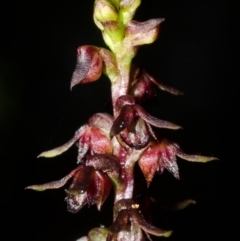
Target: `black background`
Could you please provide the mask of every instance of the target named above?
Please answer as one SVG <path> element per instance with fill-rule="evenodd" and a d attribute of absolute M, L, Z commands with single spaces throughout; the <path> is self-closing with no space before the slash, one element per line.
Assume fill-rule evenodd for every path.
<path fill-rule="evenodd" d="M 73 241 L 87 233 L 90 228 L 111 223 L 111 213 L 112 197 L 104 204 L 102 212 L 98 212 L 95 207 L 85 207 L 77 214 L 71 214 L 66 211 L 63 189 L 39 193 L 23 189 L 28 185 L 60 179 L 75 167 L 77 148 L 72 148 L 61 156 L 51 159 L 36 159 L 38 153 L 62 144 L 71 138 L 74 132 L 95 112 L 111 111 L 110 92 L 110 85 L 106 77 L 88 85 L 77 86 L 70 92 L 70 79 L 75 66 L 77 46 L 88 44 L 105 47 L 100 32 L 95 26 L 92 19 L 93 1 L 68 0 L 61 3 L 57 1 L 13 1 L 4 2 L 1 8 L 0 41 L 0 122 L 1 204 L 1 217 L 4 224 L 2 228 L 10 241 L 16 238 L 33 241 L 52 240 Z M 235 235 L 233 219 L 237 217 L 235 207 L 237 203 L 234 197 L 237 189 L 231 191 L 235 183 L 234 172 L 238 158 L 236 113 L 238 112 L 237 101 L 237 81 L 239 77 L 237 70 L 237 46 L 236 35 L 238 31 L 237 18 L 237 9 L 231 0 L 212 1 L 143 0 L 134 19 L 142 21 L 152 18 L 162 17 L 167 20 L 161 25 L 160 37 L 154 44 L 143 46 L 134 61 L 164 83 L 185 91 L 185 96 L 177 97 L 158 91 L 156 101 L 145 106 L 152 115 L 180 124 L 184 129 L 178 132 L 168 131 L 161 132 L 169 138 L 179 143 L 187 153 L 194 153 L 218 156 L 220 161 L 204 164 L 190 163 L 178 160 L 182 181 L 175 181 L 168 172 L 155 178 L 149 190 L 142 189 L 155 199 L 162 205 L 188 198 L 195 199 L 198 204 L 179 212 L 166 211 L 154 203 L 153 214 L 153 222 L 156 226 L 173 229 L 175 232 L 169 240 L 216 240 L 224 237 L 230 240 L 230 235 Z M 145 182 L 136 169 L 139 186 L 144 186 Z"/>

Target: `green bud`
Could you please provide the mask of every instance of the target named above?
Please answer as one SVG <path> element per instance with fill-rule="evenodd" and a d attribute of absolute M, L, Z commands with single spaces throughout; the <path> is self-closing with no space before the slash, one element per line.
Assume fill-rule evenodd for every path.
<path fill-rule="evenodd" d="M 113 20 L 111 21 L 116 21 L 118 17 L 118 12 L 115 6 L 111 1 L 107 0 L 97 0 L 95 1 L 94 10 L 94 21 L 98 28 L 102 30 L 103 30 L 103 27 L 102 22 L 108 21 Z"/>
<path fill-rule="evenodd" d="M 141 2 L 141 0 L 120 0 L 121 16 L 123 24 L 126 25 L 133 17 L 137 9 Z"/>

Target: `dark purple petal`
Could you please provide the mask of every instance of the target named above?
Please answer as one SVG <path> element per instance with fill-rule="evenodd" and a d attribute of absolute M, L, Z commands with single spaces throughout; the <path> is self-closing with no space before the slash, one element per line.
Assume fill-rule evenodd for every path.
<path fill-rule="evenodd" d="M 96 154 L 94 155 L 89 157 L 86 161 L 86 165 L 94 167 L 95 170 L 103 171 L 103 172 L 107 173 L 109 177 L 114 179 L 118 178 L 121 174 L 120 172 L 121 170 L 120 165 L 117 159 L 114 157 L 110 155 Z"/>
<path fill-rule="evenodd" d="M 171 235 L 172 231 L 169 231 L 163 230 L 151 225 L 145 220 L 143 216 L 138 209 L 132 209 L 131 212 L 131 216 L 134 221 L 135 222 L 147 233 L 157 236 L 161 236 L 168 237 Z"/>
<path fill-rule="evenodd" d="M 174 95 L 181 95 L 185 94 L 183 92 L 159 82 L 144 70 L 136 67 L 132 69 L 133 73 L 133 81 L 131 85 L 131 93 L 134 97 L 137 102 L 140 103 L 155 96 L 154 85 L 156 85 L 160 90 L 168 92 Z"/>
<path fill-rule="evenodd" d="M 124 106 L 123 106 L 121 111 L 120 113 L 114 121 L 110 131 L 110 138 L 114 138 L 112 137 L 119 133 L 124 129 L 130 125 L 134 120 L 136 117 L 136 112 L 134 108 L 134 106 L 130 105 L 126 105 Z"/>
<path fill-rule="evenodd" d="M 155 134 L 150 124 L 146 122 L 145 122 L 148 128 L 148 131 L 151 136 L 154 140 L 158 140 L 158 139 Z"/>
<path fill-rule="evenodd" d="M 93 168 L 88 166 L 82 165 L 79 168 L 78 172 L 75 175 L 71 185 L 70 184 L 70 188 L 67 190 L 66 191 L 67 193 L 75 195 L 86 192 L 91 182 L 92 177 L 93 173 Z"/>
<path fill-rule="evenodd" d="M 125 227 L 130 224 L 129 210 L 125 209 L 123 209 L 118 213 L 117 217 L 114 222 L 109 228 L 113 233 L 119 232 L 120 231 L 127 228 Z"/>
<path fill-rule="evenodd" d="M 157 81 L 149 74 L 145 71 L 143 71 L 143 74 L 145 77 L 146 78 L 156 85 L 157 87 L 163 91 L 169 92 L 170 93 L 174 95 L 181 95 L 185 94 L 183 92 L 172 87 L 166 85 Z"/>
<path fill-rule="evenodd" d="M 135 101 L 133 97 L 130 95 L 122 95 L 124 96 L 120 96 L 117 100 L 116 103 L 116 107 L 115 107 L 117 112 L 119 113 L 121 110 L 123 106 L 128 105 L 135 105 Z"/>
<path fill-rule="evenodd" d="M 109 195 L 112 187 L 112 184 L 109 178 L 106 174 L 102 173 L 103 172 L 96 171 L 96 174 L 100 177 L 102 186 L 101 190 L 101 194 L 98 199 L 97 198 L 96 204 L 98 208 L 99 211 L 101 209 L 101 207 Z"/>
<path fill-rule="evenodd" d="M 88 204 L 91 205 L 96 204 L 98 209 L 99 210 L 100 210 L 102 205 L 105 201 L 109 194 L 111 190 L 112 185 L 110 180 L 108 176 L 105 174 L 99 171 L 95 171 L 92 178 L 91 183 L 89 187 L 87 192 L 88 198 Z"/>
<path fill-rule="evenodd" d="M 139 103 L 151 98 L 155 96 L 155 93 L 152 82 L 147 77 L 147 76 L 142 73 L 144 73 L 142 69 L 141 71 L 138 67 L 135 71 L 134 76 L 134 80 L 132 83 L 131 89 L 131 93 L 134 97 L 135 100 Z"/>
<path fill-rule="evenodd" d="M 173 123 L 163 120 L 157 119 L 157 118 L 152 116 L 146 112 L 145 111 L 140 105 L 135 105 L 135 109 L 140 117 L 147 122 L 152 125 L 159 128 L 163 128 L 176 130 L 181 128 L 181 127 Z"/>
<path fill-rule="evenodd" d="M 132 122 L 127 128 L 120 132 L 120 136 L 123 142 L 127 144 L 128 146 L 139 150 L 145 147 L 146 147 L 150 140 L 150 136 L 148 130 L 148 128 L 143 120 L 139 118 L 138 120 Z"/>

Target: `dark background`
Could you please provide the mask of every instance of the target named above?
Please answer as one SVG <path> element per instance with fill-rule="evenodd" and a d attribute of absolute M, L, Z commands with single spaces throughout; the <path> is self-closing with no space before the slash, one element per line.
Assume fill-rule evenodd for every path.
<path fill-rule="evenodd" d="M 5 2 L 1 7 L 0 40 L 0 113 L 1 208 L 2 229 L 10 240 L 17 238 L 27 241 L 57 240 L 72 241 L 86 234 L 88 230 L 101 224 L 110 225 L 112 197 L 104 204 L 102 212 L 98 212 L 95 207 L 85 207 L 77 214 L 68 214 L 64 200 L 64 189 L 43 192 L 39 193 L 23 189 L 29 185 L 60 179 L 75 167 L 77 149 L 73 148 L 55 159 L 36 159 L 38 153 L 62 144 L 71 138 L 74 132 L 95 112 L 111 111 L 110 92 L 110 84 L 105 76 L 98 81 L 88 85 L 77 86 L 70 92 L 70 79 L 75 66 L 77 46 L 88 44 L 104 46 L 100 31 L 95 26 L 92 19 L 93 1 L 68 0 L 61 3 L 57 1 L 11 1 Z M 235 235 L 233 220 L 237 217 L 235 209 L 237 205 L 234 187 L 235 183 L 234 172 L 238 158 L 236 113 L 238 112 L 237 102 L 237 81 L 239 77 L 237 70 L 238 65 L 234 58 L 238 56 L 236 35 L 238 31 L 237 18 L 237 9 L 231 0 L 212 1 L 143 0 L 135 16 L 136 20 L 142 21 L 152 18 L 163 17 L 167 20 L 162 24 L 159 38 L 154 44 L 143 46 L 133 61 L 143 67 L 159 80 L 184 91 L 186 96 L 174 97 L 158 90 L 155 102 L 146 106 L 151 114 L 160 118 L 170 120 L 184 127 L 180 132 L 167 131 L 161 132 L 168 138 L 178 142 L 187 153 L 193 153 L 217 156 L 221 161 L 204 164 L 190 163 L 178 160 L 182 181 L 175 181 L 168 172 L 155 178 L 150 189 L 142 191 L 153 197 L 162 205 L 189 198 L 197 200 L 197 204 L 179 212 L 166 211 L 154 203 L 153 210 L 153 222 L 156 226 L 173 229 L 175 232 L 169 240 L 216 240 L 223 237 L 230 241 L 230 235 Z M 146 184 L 136 170 L 140 187 Z"/>

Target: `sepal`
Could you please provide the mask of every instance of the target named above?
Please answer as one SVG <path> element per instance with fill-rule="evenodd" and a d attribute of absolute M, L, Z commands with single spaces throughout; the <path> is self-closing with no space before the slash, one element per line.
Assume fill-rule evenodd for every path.
<path fill-rule="evenodd" d="M 80 84 L 87 83 L 95 81 L 99 79 L 102 73 L 102 58 L 100 54 L 99 53 L 99 48 L 89 45 L 83 45 L 85 46 L 80 46 L 77 50 L 77 61 L 75 69 L 72 76 L 71 81 L 70 88 L 72 89 L 75 85 Z"/>

